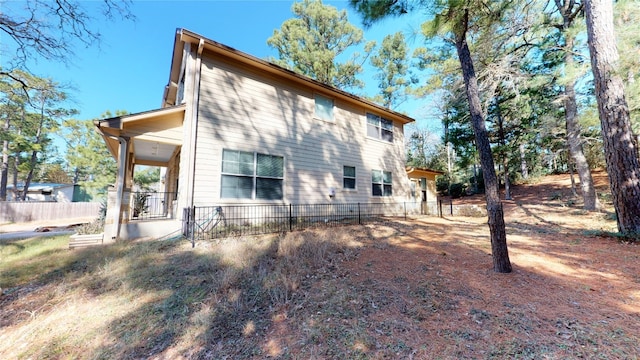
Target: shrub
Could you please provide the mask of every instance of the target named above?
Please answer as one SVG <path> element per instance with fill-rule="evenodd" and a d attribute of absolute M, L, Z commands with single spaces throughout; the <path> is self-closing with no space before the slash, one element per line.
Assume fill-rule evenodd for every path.
<path fill-rule="evenodd" d="M 462 183 L 452 183 L 450 187 L 450 194 L 452 198 L 458 198 L 462 196 L 462 195 L 465 191 L 466 186 Z"/>
<path fill-rule="evenodd" d="M 445 176 L 440 176 L 436 178 L 436 189 L 438 193 L 439 194 L 444 195 L 448 195 L 448 191 L 450 180 L 448 175 L 443 175 Z"/>
<path fill-rule="evenodd" d="M 90 223 L 83 224 L 76 228 L 76 233 L 80 235 L 95 234 L 103 233 L 107 209 L 106 202 L 102 202 L 99 211 L 98 216 L 95 220 Z"/>

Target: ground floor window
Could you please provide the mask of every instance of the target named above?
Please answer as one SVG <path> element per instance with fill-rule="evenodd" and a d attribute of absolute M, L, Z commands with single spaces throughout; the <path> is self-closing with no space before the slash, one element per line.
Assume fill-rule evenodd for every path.
<path fill-rule="evenodd" d="M 224 149 L 222 159 L 221 198 L 253 199 L 270 200 L 279 200 L 283 199 L 283 185 L 284 163 L 283 157 L 251 152 Z"/>
<path fill-rule="evenodd" d="M 376 170 L 372 170 L 372 196 L 392 196 L 392 173 L 388 171 Z"/>
<path fill-rule="evenodd" d="M 343 188 L 346 189 L 356 189 L 356 168 L 352 166 L 343 166 Z"/>

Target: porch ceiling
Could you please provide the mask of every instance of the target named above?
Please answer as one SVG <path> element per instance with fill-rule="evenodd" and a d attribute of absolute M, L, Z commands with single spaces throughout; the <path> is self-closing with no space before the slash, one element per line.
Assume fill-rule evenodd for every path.
<path fill-rule="evenodd" d="M 177 150 L 178 146 L 164 143 L 144 140 L 141 140 L 134 138 L 133 143 L 133 148 L 134 160 L 136 164 L 145 165 L 157 165 L 163 163 L 168 163 L 174 153 Z"/>
<path fill-rule="evenodd" d="M 183 124 L 185 105 L 172 107 L 96 121 L 94 123 L 105 140 L 112 155 L 117 158 L 118 152 L 118 142 L 117 137 L 122 137 L 130 139 L 130 150 L 135 164 L 157 166 L 166 166 L 172 157 L 179 149 L 182 144 L 183 134 Z"/>

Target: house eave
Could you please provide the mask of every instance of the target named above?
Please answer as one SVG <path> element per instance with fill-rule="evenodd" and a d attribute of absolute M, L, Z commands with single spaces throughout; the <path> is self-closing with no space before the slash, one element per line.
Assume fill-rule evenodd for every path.
<path fill-rule="evenodd" d="M 156 117 L 175 114 L 185 111 L 186 105 L 182 104 L 180 105 L 150 110 L 142 112 L 130 114 L 103 119 L 94 120 L 94 124 L 99 128 L 123 129 L 123 124 L 143 120 L 147 120 Z"/>
<path fill-rule="evenodd" d="M 176 33 L 176 37 L 170 75 L 169 85 L 165 88 L 165 98 L 163 103 L 167 104 L 167 98 L 172 92 L 172 85 L 178 82 L 182 52 L 185 43 L 190 43 L 197 44 L 203 39 L 205 50 L 245 65 L 268 73 L 302 85 L 313 90 L 338 98 L 344 101 L 364 107 L 366 111 L 372 111 L 404 125 L 415 121 L 414 119 L 404 114 L 394 111 L 352 94 L 309 78 L 277 65 L 248 54 L 212 40 L 185 29 L 178 29 Z"/>
<path fill-rule="evenodd" d="M 185 105 L 180 105 L 169 107 L 131 114 L 93 121 L 96 129 L 102 136 L 110 152 L 114 158 L 118 157 L 119 146 L 118 137 L 132 138 L 136 141 L 156 142 L 156 149 L 161 146 L 174 148 L 181 145 L 182 140 L 181 136 L 174 139 L 166 138 L 155 140 L 153 135 L 148 135 L 137 131 L 131 132 L 130 129 L 138 124 L 147 124 L 146 122 L 160 121 L 161 124 L 167 124 L 165 128 L 174 128 L 182 125 L 183 118 L 186 107 Z M 152 157 L 153 154 L 144 154 L 148 157 L 145 161 L 138 153 L 137 157 L 141 159 L 137 163 L 142 164 L 143 161 L 147 165 L 162 166 L 166 165 L 167 159 L 160 160 Z"/>
<path fill-rule="evenodd" d="M 443 175 L 444 173 L 443 171 L 435 170 L 427 168 L 415 167 L 406 167 L 406 169 L 407 175 L 411 178 L 415 178 L 432 176 Z"/>

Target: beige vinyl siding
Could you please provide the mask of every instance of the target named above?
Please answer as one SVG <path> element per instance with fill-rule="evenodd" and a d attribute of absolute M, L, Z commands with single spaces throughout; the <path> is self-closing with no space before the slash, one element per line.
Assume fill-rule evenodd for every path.
<path fill-rule="evenodd" d="M 397 123 L 394 129 L 394 144 L 366 138 L 366 122 L 364 110 L 334 99 L 334 122 L 329 122 L 314 118 L 314 92 L 247 69 L 236 68 L 231 64 L 212 58 L 205 53 L 203 57 L 200 92 L 197 147 L 196 152 L 195 205 L 213 205 L 225 203 L 265 203 L 257 200 L 220 199 L 221 163 L 223 149 L 247 151 L 284 157 L 284 199 L 274 203 L 313 203 L 385 201 L 389 199 L 372 198 L 371 193 L 371 169 L 381 169 L 393 172 L 394 197 L 399 198 L 404 188 L 408 189 L 408 182 L 405 178 L 402 127 Z M 356 190 L 342 191 L 343 165 L 356 166 Z M 335 188 L 336 194 L 334 200 L 328 197 L 330 188 Z"/>
<path fill-rule="evenodd" d="M 392 199 L 400 202 L 410 200 L 410 182 L 406 174 L 404 158 L 404 138 L 402 126 L 394 122 L 394 139 L 393 143 L 381 140 L 370 138 L 366 136 L 366 115 L 364 113 L 362 117 L 363 128 L 361 133 L 365 140 L 365 144 L 362 150 L 364 161 L 368 168 L 365 179 L 367 186 L 368 194 L 371 195 L 371 170 L 392 171 L 393 193 Z M 386 197 L 370 197 L 375 201 L 389 201 Z"/>
<path fill-rule="evenodd" d="M 192 153 L 190 144 L 192 135 L 193 124 L 191 120 L 193 113 L 196 109 L 191 106 L 195 91 L 197 91 L 197 87 L 194 80 L 196 70 L 196 51 L 192 49 L 190 44 L 185 44 L 183 56 L 184 76 L 184 97 L 183 102 L 187 104 L 184 115 L 183 132 L 183 139 L 178 166 L 179 170 L 178 187 L 178 199 L 177 208 L 181 219 L 182 215 L 181 210 L 190 205 L 189 190 L 191 179 L 189 175 L 190 169 L 190 161 Z"/>

